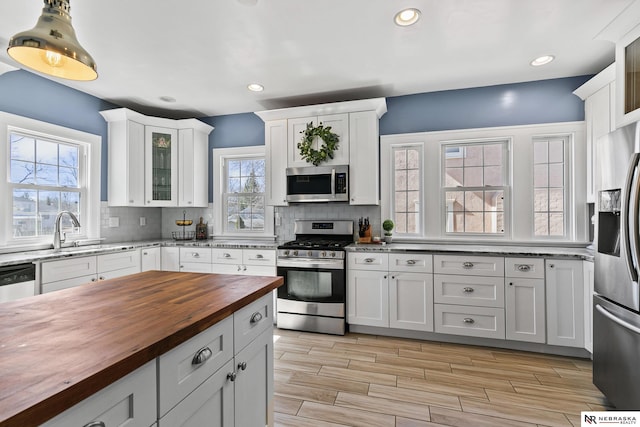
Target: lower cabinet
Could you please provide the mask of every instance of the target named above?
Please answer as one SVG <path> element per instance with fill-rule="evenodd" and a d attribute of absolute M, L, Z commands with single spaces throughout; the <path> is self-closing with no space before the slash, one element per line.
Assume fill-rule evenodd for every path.
<path fill-rule="evenodd" d="M 348 275 L 347 304 L 347 323 L 354 324 L 372 326 L 389 327 L 389 288 L 388 273 L 381 271 L 371 271 L 349 270 Z"/>
<path fill-rule="evenodd" d="M 141 272 L 147 271 L 154 270 L 161 270 L 162 266 L 161 259 L 161 247 L 149 247 L 147 248 L 143 248 L 140 250 L 141 254 Z"/>
<path fill-rule="evenodd" d="M 161 247 L 161 267 L 162 271 L 180 271 L 180 256 L 179 249 L 181 248 L 171 246 Z"/>
<path fill-rule="evenodd" d="M 433 275 L 429 274 L 398 272 L 391 272 L 389 284 L 389 326 L 393 328 L 424 331 L 433 331 Z"/>
<path fill-rule="evenodd" d="M 576 260 L 545 259 L 546 287 L 547 333 L 547 344 L 583 348 L 585 343 L 585 308 L 584 297 L 585 287 L 584 283 L 583 262 Z"/>
<path fill-rule="evenodd" d="M 546 339 L 545 326 L 545 284 L 544 279 L 506 278 L 507 285 L 505 289 L 506 335 L 506 339 L 531 342 L 544 343 Z"/>

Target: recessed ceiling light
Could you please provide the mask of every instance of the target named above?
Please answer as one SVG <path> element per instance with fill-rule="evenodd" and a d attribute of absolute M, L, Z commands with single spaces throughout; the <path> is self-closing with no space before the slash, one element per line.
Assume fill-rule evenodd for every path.
<path fill-rule="evenodd" d="M 159 99 L 165 102 L 170 103 L 175 103 L 176 101 L 176 99 L 170 96 L 161 96 Z"/>
<path fill-rule="evenodd" d="M 556 58 L 552 55 L 543 55 L 533 60 L 530 64 L 530 65 L 535 66 L 541 66 L 550 63 Z"/>
<path fill-rule="evenodd" d="M 420 16 L 420 10 L 413 8 L 409 8 L 400 11 L 395 15 L 394 20 L 395 23 L 400 26 L 409 26 L 415 24 L 419 20 Z"/>
<path fill-rule="evenodd" d="M 256 92 L 260 92 L 264 90 L 264 87 L 261 85 L 257 83 L 252 83 L 247 86 L 247 88 L 251 91 Z"/>

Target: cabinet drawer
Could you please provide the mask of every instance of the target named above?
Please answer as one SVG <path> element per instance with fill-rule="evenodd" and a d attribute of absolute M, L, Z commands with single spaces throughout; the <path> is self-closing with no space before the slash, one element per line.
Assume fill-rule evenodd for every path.
<path fill-rule="evenodd" d="M 206 263 L 210 264 L 212 259 L 212 249 L 208 248 L 188 247 L 190 248 L 180 248 L 180 263 Z"/>
<path fill-rule="evenodd" d="M 500 277 L 466 276 L 454 275 L 446 275 L 436 274 L 434 277 L 434 301 L 437 303 L 493 307 L 504 307 L 504 279 Z"/>
<path fill-rule="evenodd" d="M 478 337 L 501 339 L 505 339 L 505 329 L 504 310 L 500 308 L 478 307 L 438 304 L 434 304 L 435 326 L 435 332 Z"/>
<path fill-rule="evenodd" d="M 244 274 L 242 270 L 242 265 L 238 264 L 222 264 L 214 263 L 211 267 L 211 272 L 217 274 Z"/>
<path fill-rule="evenodd" d="M 265 250 L 243 249 L 243 264 L 256 265 L 261 265 L 276 266 L 276 252 L 273 250 Z"/>
<path fill-rule="evenodd" d="M 212 259 L 214 263 L 227 264 L 243 264 L 243 251 L 244 250 L 240 249 L 213 248 L 212 251 Z"/>
<path fill-rule="evenodd" d="M 363 253 L 356 252 L 352 253 L 348 253 L 347 258 L 348 268 L 369 270 L 388 271 L 389 259 L 389 255 L 381 253 Z"/>
<path fill-rule="evenodd" d="M 431 273 L 433 270 L 433 266 L 432 255 L 428 254 L 401 254 L 391 253 L 389 256 L 389 271 L 417 272 L 418 273 Z"/>
<path fill-rule="evenodd" d="M 48 262 L 42 263 L 42 283 L 54 282 L 82 276 L 95 275 L 97 271 L 96 256 L 90 256 L 88 257 L 75 257 L 62 260 Z"/>
<path fill-rule="evenodd" d="M 111 253 L 97 256 L 97 272 L 103 272 L 123 269 L 132 268 L 137 268 L 140 272 L 140 250 L 133 250 L 131 251 L 127 251 Z"/>
<path fill-rule="evenodd" d="M 127 426 L 144 427 L 152 425 L 156 420 L 157 415 L 156 408 L 156 361 L 153 360 L 62 413 L 42 425 L 42 427 L 61 427 L 93 425 L 92 421 L 96 423 L 102 422 L 104 426 Z"/>
<path fill-rule="evenodd" d="M 273 295 L 269 293 L 234 313 L 234 354 L 236 354 L 259 335 L 273 325 Z"/>
<path fill-rule="evenodd" d="M 95 273 L 91 275 L 76 277 L 69 279 L 59 281 L 43 283 L 41 287 L 42 294 L 55 291 L 74 287 L 85 284 L 94 283 L 97 281 Z"/>
<path fill-rule="evenodd" d="M 544 259 L 540 258 L 505 258 L 505 277 L 524 278 L 544 278 Z"/>
<path fill-rule="evenodd" d="M 159 412 L 161 417 L 177 404 L 227 362 L 233 358 L 233 318 L 230 316 L 159 357 L 158 383 L 159 397 Z M 202 359 L 198 364 L 198 358 Z"/>
<path fill-rule="evenodd" d="M 504 258 L 500 257 L 470 256 L 463 255 L 459 256 L 443 255 L 434 255 L 434 273 L 450 274 L 471 275 L 496 276 L 504 276 Z"/>
<path fill-rule="evenodd" d="M 133 274 L 140 273 L 140 269 L 136 266 L 137 267 L 133 267 L 105 272 L 98 274 L 98 281 L 116 278 Z"/>

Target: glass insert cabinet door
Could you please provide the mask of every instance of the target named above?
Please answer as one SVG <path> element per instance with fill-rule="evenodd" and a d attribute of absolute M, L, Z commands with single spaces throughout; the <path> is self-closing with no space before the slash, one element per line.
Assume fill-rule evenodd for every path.
<path fill-rule="evenodd" d="M 149 126 L 145 126 L 145 205 L 150 206 L 177 206 L 177 148 L 178 140 L 177 131 L 173 129 Z"/>

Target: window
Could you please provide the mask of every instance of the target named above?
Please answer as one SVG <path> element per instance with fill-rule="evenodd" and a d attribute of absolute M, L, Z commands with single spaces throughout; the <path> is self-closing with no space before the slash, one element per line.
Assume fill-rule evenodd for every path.
<path fill-rule="evenodd" d="M 392 190 L 393 196 L 393 207 L 392 218 L 395 223 L 394 233 L 401 235 L 415 235 L 421 233 L 422 178 L 422 147 L 417 145 L 412 145 L 408 146 L 394 146 L 392 149 L 393 186 Z"/>
<path fill-rule="evenodd" d="M 508 191 L 507 166 L 507 140 L 496 141 L 461 143 L 444 143 L 441 148 L 443 167 L 442 186 L 446 233 L 457 234 L 483 234 L 504 235 L 506 227 L 505 197 Z"/>
<path fill-rule="evenodd" d="M 51 244 L 56 215 L 63 210 L 69 210 L 78 217 L 81 227 L 75 231 L 67 215 L 63 217 L 62 227 L 69 238 L 99 238 L 100 222 L 100 173 L 101 137 L 83 132 L 6 113 L 0 112 L 0 148 L 7 154 L 0 166 L 0 173 L 4 178 L 0 183 L 0 199 L 4 208 L 0 208 L 0 223 L 4 232 L 0 232 L 0 246 L 21 246 L 44 243 Z"/>
<path fill-rule="evenodd" d="M 214 205 L 220 214 L 214 216 L 214 231 L 216 235 L 261 237 L 272 237 L 274 232 L 273 215 L 273 207 L 266 205 L 265 150 L 264 146 L 213 149 L 214 165 L 214 171 L 219 171 L 217 176 L 214 172 Z"/>
<path fill-rule="evenodd" d="M 568 136 L 553 136 L 549 137 L 537 137 L 533 139 L 533 166 L 534 176 L 533 180 L 534 200 L 534 237 L 564 237 L 566 233 L 566 217 L 567 195 L 566 187 L 567 177 L 567 168 L 565 162 L 567 156 Z"/>

